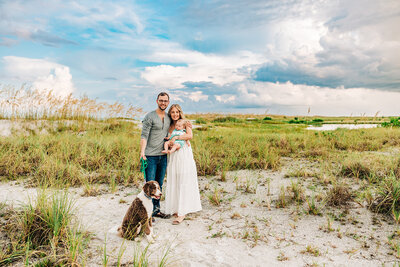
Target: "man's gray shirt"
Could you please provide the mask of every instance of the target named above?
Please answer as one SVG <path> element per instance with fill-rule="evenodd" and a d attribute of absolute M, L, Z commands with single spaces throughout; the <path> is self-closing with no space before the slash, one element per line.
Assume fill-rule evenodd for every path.
<path fill-rule="evenodd" d="M 167 113 L 165 113 L 164 120 L 163 122 L 157 114 L 155 110 L 146 115 L 142 122 L 143 127 L 142 128 L 141 138 L 147 140 L 147 143 L 145 151 L 145 156 L 155 156 L 166 155 L 160 152 L 164 149 L 164 139 L 168 134 L 169 129 L 171 120 Z"/>

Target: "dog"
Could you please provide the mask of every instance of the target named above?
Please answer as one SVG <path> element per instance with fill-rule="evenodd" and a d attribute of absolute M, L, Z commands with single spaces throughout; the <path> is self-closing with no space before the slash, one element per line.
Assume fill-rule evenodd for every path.
<path fill-rule="evenodd" d="M 122 224 L 118 229 L 119 234 L 120 236 L 129 240 L 134 240 L 140 233 L 144 232 L 149 243 L 154 243 L 154 236 L 152 224 L 152 216 L 153 206 L 152 199 L 160 199 L 162 194 L 158 182 L 154 181 L 150 181 L 145 183 L 142 190 L 133 201 L 124 217 Z"/>

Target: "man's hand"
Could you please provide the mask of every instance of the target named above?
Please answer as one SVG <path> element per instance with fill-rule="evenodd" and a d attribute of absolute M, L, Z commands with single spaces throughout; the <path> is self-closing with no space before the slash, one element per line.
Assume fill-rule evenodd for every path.
<path fill-rule="evenodd" d="M 144 158 L 142 159 L 147 160 L 146 156 L 145 155 L 145 151 L 147 143 L 147 140 L 142 138 L 140 141 L 140 158 Z"/>

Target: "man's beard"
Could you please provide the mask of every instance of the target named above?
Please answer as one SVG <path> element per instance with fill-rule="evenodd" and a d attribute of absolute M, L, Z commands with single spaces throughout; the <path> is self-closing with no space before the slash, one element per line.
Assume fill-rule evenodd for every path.
<path fill-rule="evenodd" d="M 159 105 L 158 104 L 158 108 L 163 111 L 165 111 L 167 107 L 167 106 L 164 108 L 163 108 Z"/>

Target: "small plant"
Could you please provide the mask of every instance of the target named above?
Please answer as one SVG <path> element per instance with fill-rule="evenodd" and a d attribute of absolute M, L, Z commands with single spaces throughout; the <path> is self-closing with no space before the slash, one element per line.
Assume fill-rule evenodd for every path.
<path fill-rule="evenodd" d="M 291 186 L 289 187 L 288 188 L 292 196 L 293 201 L 294 201 L 299 204 L 303 202 L 305 198 L 304 195 L 304 189 L 301 184 L 300 184 L 298 180 L 296 183 L 292 180 L 291 181 Z"/>
<path fill-rule="evenodd" d="M 243 217 L 237 212 L 236 212 L 232 214 L 231 219 L 239 219 Z"/>
<path fill-rule="evenodd" d="M 135 246 L 133 256 L 133 266 L 138 267 L 145 267 L 149 266 L 149 260 L 148 249 L 150 244 L 149 244 L 143 249 L 141 249 L 140 244 L 139 242 L 139 244 L 135 244 Z"/>
<path fill-rule="evenodd" d="M 214 191 L 209 194 L 208 193 L 208 198 L 211 204 L 216 205 L 214 206 L 219 206 L 221 204 L 222 200 L 222 195 L 221 197 L 222 191 L 222 190 L 216 186 L 214 187 Z"/>
<path fill-rule="evenodd" d="M 256 193 L 257 186 L 257 182 L 252 179 L 252 178 L 248 176 L 247 175 L 246 180 L 244 187 L 244 192 L 249 193 Z"/>
<path fill-rule="evenodd" d="M 103 249 L 102 248 L 103 253 L 102 262 L 104 267 L 107 267 L 108 265 L 109 260 L 109 256 L 107 254 L 107 237 L 105 234 Z"/>
<path fill-rule="evenodd" d="M 277 208 L 285 208 L 287 203 L 286 202 L 286 198 L 285 191 L 286 191 L 284 186 L 281 186 L 280 191 L 278 198 L 277 204 Z"/>
<path fill-rule="evenodd" d="M 267 180 L 267 195 L 270 196 L 271 194 L 270 190 L 271 182 L 271 178 L 267 178 L 266 182 Z"/>
<path fill-rule="evenodd" d="M 100 189 L 98 185 L 97 184 L 93 184 L 86 182 L 85 182 L 83 187 L 83 191 L 82 196 L 96 196 L 100 194 Z"/>
<path fill-rule="evenodd" d="M 325 232 L 332 232 L 336 230 L 334 228 L 333 230 L 332 223 L 333 219 L 329 216 L 327 216 L 327 223 L 325 227 L 321 227 L 323 228 Z"/>
<path fill-rule="evenodd" d="M 321 212 L 315 201 L 315 197 L 313 193 L 312 196 L 310 198 L 306 198 L 307 206 L 307 212 L 308 214 L 317 215 L 321 215 Z"/>
<path fill-rule="evenodd" d="M 122 257 L 126 250 L 127 246 L 124 245 L 125 241 L 125 239 L 122 243 L 118 253 L 117 263 L 117 267 L 120 267 L 121 265 L 121 261 Z"/>
<path fill-rule="evenodd" d="M 114 175 L 112 175 L 110 179 L 110 185 L 109 183 L 110 188 L 110 192 L 113 193 L 115 193 L 117 190 L 117 184 L 116 179 Z"/>
<path fill-rule="evenodd" d="M 315 257 L 316 257 L 320 256 L 320 252 L 319 249 L 311 245 L 307 245 L 305 250 L 302 250 L 301 252 L 302 254 L 306 254 L 306 253 L 311 255 Z"/>
<path fill-rule="evenodd" d="M 221 172 L 220 180 L 223 182 L 226 182 L 226 172 L 224 167 Z"/>
<path fill-rule="evenodd" d="M 277 255 L 277 260 L 280 261 L 285 261 L 289 260 L 289 256 L 288 258 L 284 253 L 285 252 L 280 251 L 278 257 Z"/>

